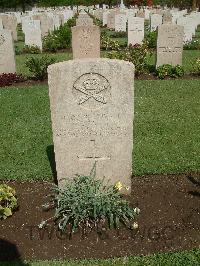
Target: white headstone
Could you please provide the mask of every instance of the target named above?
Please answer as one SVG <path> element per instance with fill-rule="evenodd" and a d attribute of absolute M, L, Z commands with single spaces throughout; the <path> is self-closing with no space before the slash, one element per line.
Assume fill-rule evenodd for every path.
<path fill-rule="evenodd" d="M 120 32 L 126 32 L 126 25 L 127 19 L 125 14 L 116 14 L 115 17 L 115 31 Z"/>
<path fill-rule="evenodd" d="M 26 27 L 25 32 L 25 44 L 29 46 L 37 46 L 41 51 L 42 49 L 42 37 L 41 33 L 40 20 L 31 20 L 33 21 L 29 21 Z"/>
<path fill-rule="evenodd" d="M 149 27 L 151 27 L 151 31 L 156 31 L 158 26 L 161 25 L 162 25 L 162 15 L 158 14 L 152 14 L 150 18 L 150 22 L 151 26 Z"/>
<path fill-rule="evenodd" d="M 133 18 L 129 18 L 128 23 L 128 44 L 132 44 L 133 45 L 138 44 L 142 44 L 142 42 L 144 38 L 144 18 L 136 17 L 131 17 Z"/>

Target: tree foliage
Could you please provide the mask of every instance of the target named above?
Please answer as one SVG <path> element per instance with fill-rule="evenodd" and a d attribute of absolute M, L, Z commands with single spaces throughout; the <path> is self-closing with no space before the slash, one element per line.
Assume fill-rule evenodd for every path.
<path fill-rule="evenodd" d="M 103 5 L 101 4 L 106 4 L 110 6 L 110 7 L 113 5 L 120 4 L 121 0 L 8 0 L 0 0 L 0 7 L 3 8 L 14 8 L 21 7 L 24 11 L 26 7 L 27 6 L 34 5 L 36 4 L 40 6 L 50 7 L 63 6 L 73 6 L 82 5 L 89 6 L 98 4 Z M 147 5 L 157 5 L 173 7 L 187 8 L 191 8 L 191 6 L 194 10 L 195 8 L 200 6 L 200 0 L 124 0 L 124 2 L 127 6 L 134 5 L 142 6 Z"/>

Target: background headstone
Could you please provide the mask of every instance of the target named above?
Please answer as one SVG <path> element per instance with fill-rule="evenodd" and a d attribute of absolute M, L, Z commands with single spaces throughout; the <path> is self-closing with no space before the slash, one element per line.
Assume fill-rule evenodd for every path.
<path fill-rule="evenodd" d="M 41 33 L 40 20 L 32 20 L 30 21 L 29 21 L 25 29 L 25 44 L 29 46 L 37 46 L 41 51 L 42 49 L 42 37 Z"/>
<path fill-rule="evenodd" d="M 15 16 L 3 14 L 3 16 L 1 13 L 0 17 L 1 17 L 4 29 L 9 30 L 11 30 L 12 34 L 14 40 L 17 41 L 17 20 Z"/>
<path fill-rule="evenodd" d="M 152 31 L 156 31 L 158 26 L 162 24 L 162 15 L 158 14 L 152 14 L 150 18 L 150 30 Z"/>
<path fill-rule="evenodd" d="M 96 58 L 100 57 L 100 30 L 98 26 L 74 26 L 76 27 L 72 27 L 72 43 L 73 57 L 74 59 L 79 58 Z"/>
<path fill-rule="evenodd" d="M 115 17 L 115 31 L 118 32 L 126 32 L 126 25 L 127 19 L 125 14 L 116 14 Z"/>
<path fill-rule="evenodd" d="M 164 64 L 169 64 L 173 66 L 180 65 L 182 65 L 183 42 L 183 34 L 184 34 L 182 26 L 171 24 L 164 24 L 158 27 L 157 50 L 157 60 L 156 67 L 157 67 Z"/>
<path fill-rule="evenodd" d="M 86 14 L 80 14 L 76 20 L 76 26 L 93 26 L 93 20 L 90 16 L 89 18 L 89 15 L 85 13 Z"/>
<path fill-rule="evenodd" d="M 15 56 L 13 42 L 12 32 L 9 30 L 0 30 L 0 74 L 3 73 L 15 73 L 16 71 Z"/>
<path fill-rule="evenodd" d="M 144 18 L 136 17 L 131 17 L 133 18 L 129 18 L 128 23 L 128 44 L 133 44 L 131 45 L 138 44 L 142 44 L 142 42 L 144 38 Z"/>
<path fill-rule="evenodd" d="M 163 19 L 162 23 L 164 24 L 168 23 L 172 23 L 172 16 L 170 12 L 166 11 L 167 12 L 164 12 L 162 19 Z"/>

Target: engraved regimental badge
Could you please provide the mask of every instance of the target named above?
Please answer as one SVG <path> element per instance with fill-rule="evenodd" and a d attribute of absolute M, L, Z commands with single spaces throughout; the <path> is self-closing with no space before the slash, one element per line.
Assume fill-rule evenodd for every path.
<path fill-rule="evenodd" d="M 79 77 L 75 82 L 73 88 L 73 93 L 75 97 L 78 104 L 79 105 L 86 108 L 91 109 L 101 108 L 107 104 L 110 98 L 110 85 L 107 79 L 103 76 L 99 74 L 95 73 L 88 73 Z"/>

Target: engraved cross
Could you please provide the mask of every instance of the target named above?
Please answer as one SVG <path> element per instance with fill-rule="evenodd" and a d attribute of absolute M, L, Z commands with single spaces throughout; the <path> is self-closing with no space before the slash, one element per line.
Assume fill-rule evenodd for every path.
<path fill-rule="evenodd" d="M 95 162 L 96 161 L 104 161 L 109 160 L 112 158 L 109 156 L 101 156 L 97 153 L 95 140 L 90 140 L 89 147 L 91 147 L 91 151 L 85 156 L 78 156 L 79 160 L 82 161 L 89 161 L 87 160 L 91 161 L 91 160 Z"/>

